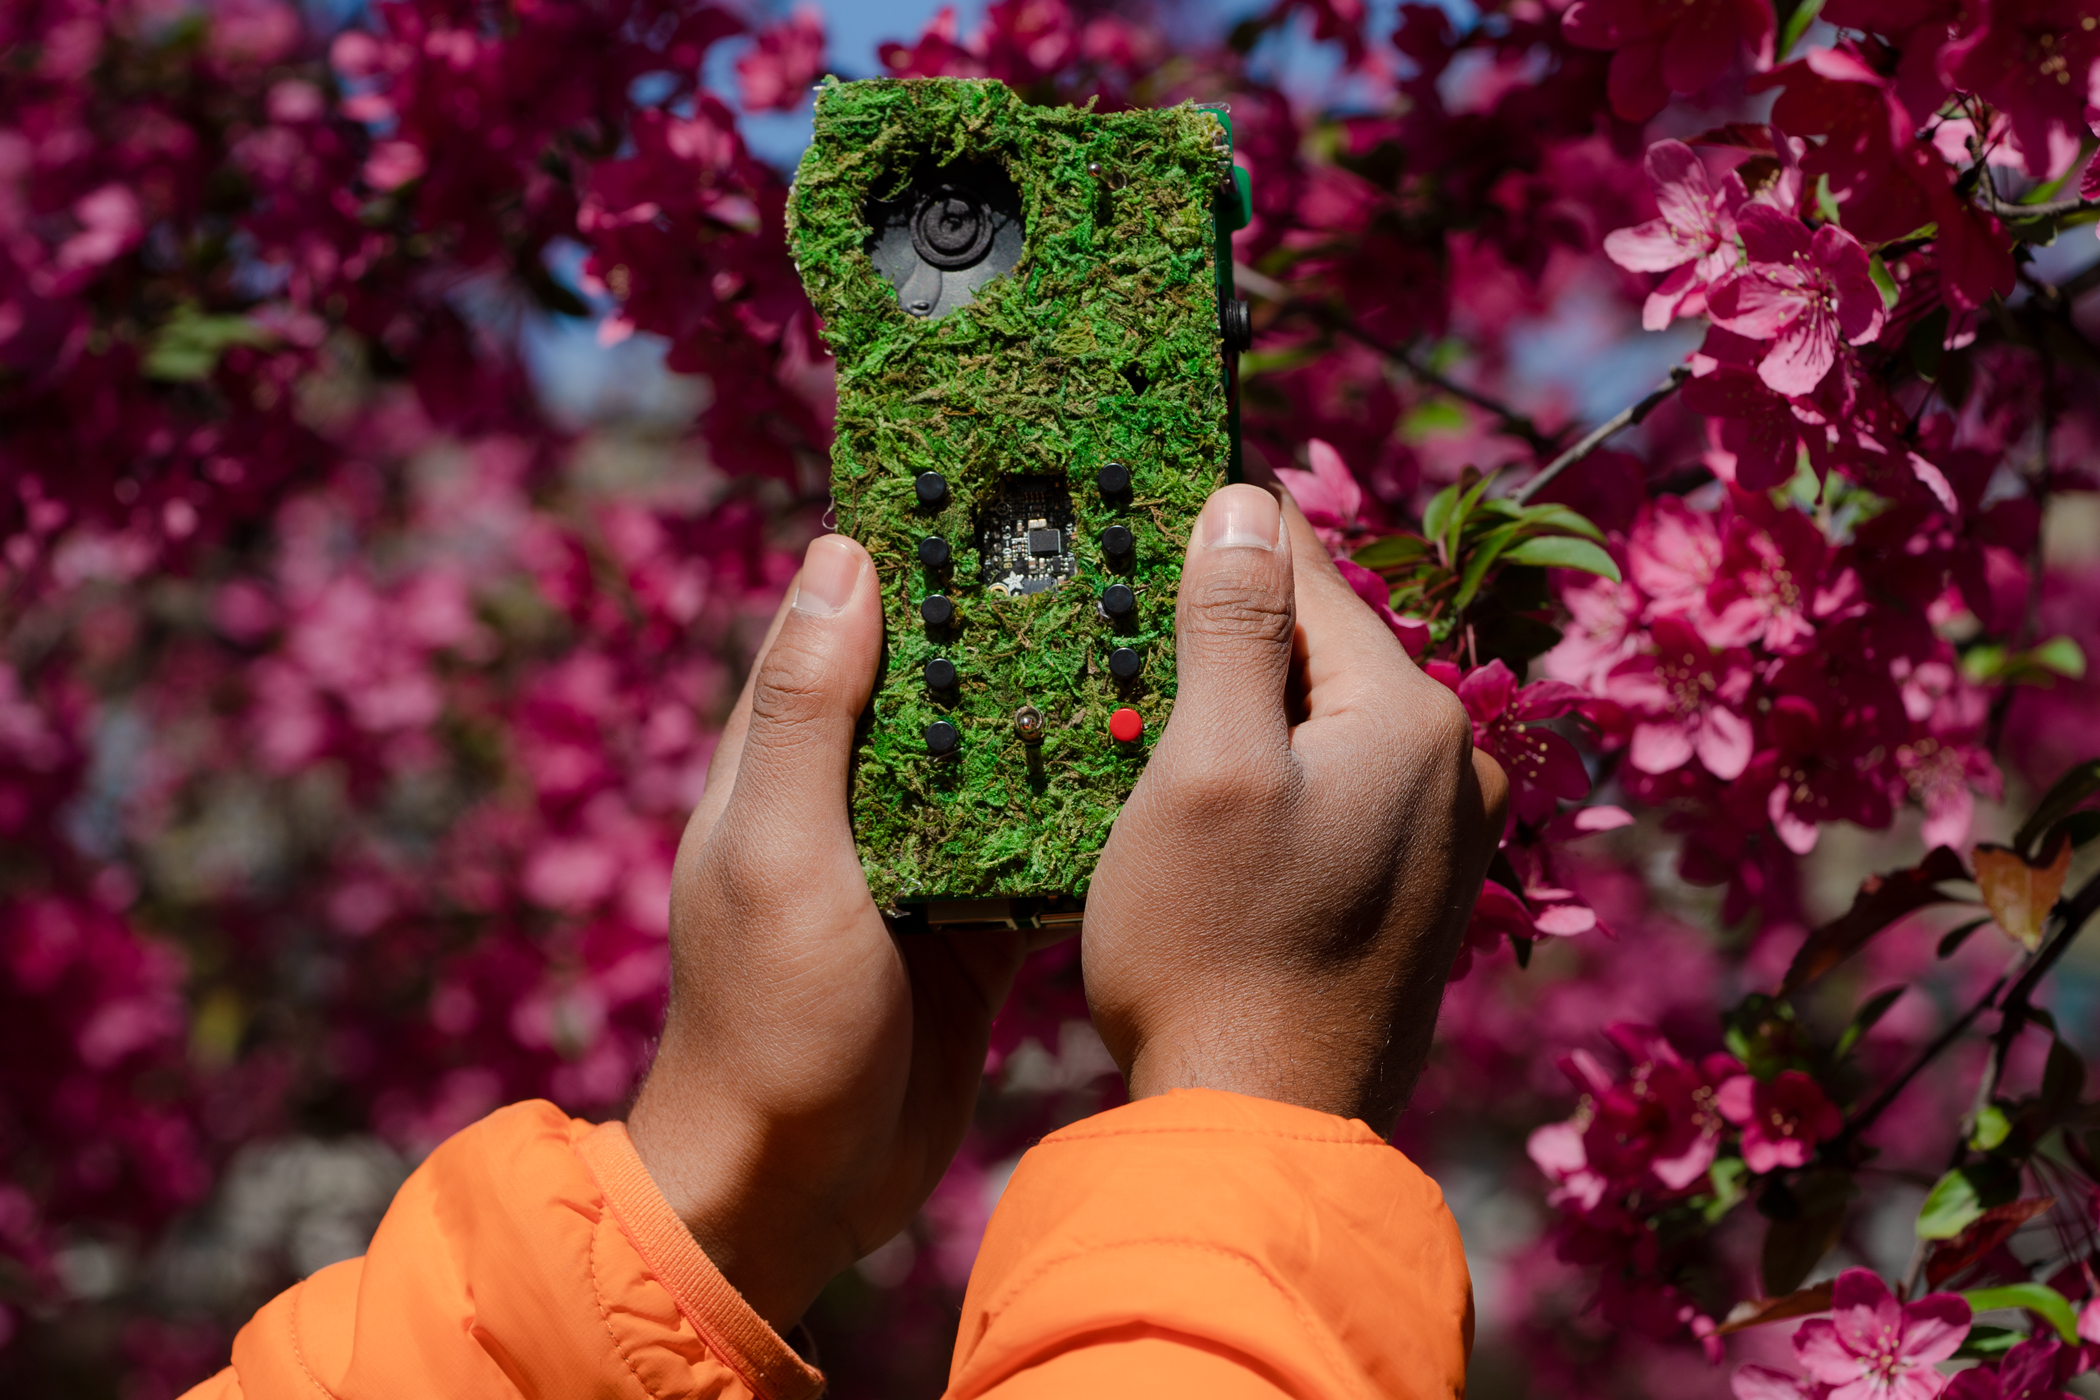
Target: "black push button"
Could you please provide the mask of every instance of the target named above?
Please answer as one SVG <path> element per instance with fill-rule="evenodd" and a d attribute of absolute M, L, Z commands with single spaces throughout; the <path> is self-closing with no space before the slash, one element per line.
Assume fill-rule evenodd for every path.
<path fill-rule="evenodd" d="M 1100 607 L 1103 614 L 1113 620 L 1122 621 L 1131 617 L 1135 611 L 1135 599 L 1133 591 L 1126 585 L 1118 583 L 1105 587 L 1100 596 Z"/>
<path fill-rule="evenodd" d="M 1104 530 L 1100 537 L 1100 543 L 1105 557 L 1113 563 L 1128 562 L 1134 551 L 1134 536 L 1126 526 L 1114 525 Z"/>
<path fill-rule="evenodd" d="M 932 507 L 940 504 L 948 497 L 948 484 L 939 472 L 927 471 L 918 475 L 915 481 L 915 492 L 920 503 L 924 506 Z"/>
<path fill-rule="evenodd" d="M 956 750 L 960 741 L 959 731 L 953 724 L 945 720 L 938 720 L 927 726 L 924 732 L 924 741 L 929 754 L 936 757 L 948 755 Z"/>
<path fill-rule="evenodd" d="M 1113 679 L 1119 684 L 1128 684 L 1136 679 L 1142 667 L 1142 658 L 1136 650 L 1123 646 L 1113 651 L 1108 658 L 1108 669 Z"/>
<path fill-rule="evenodd" d="M 952 600 L 943 594 L 933 594 L 924 599 L 919 607 L 922 619 L 928 627 L 937 628 L 945 627 L 953 621 L 955 612 Z"/>
<path fill-rule="evenodd" d="M 1112 500 L 1128 495 L 1131 485 L 1131 477 L 1128 467 L 1120 462 L 1109 462 L 1097 471 L 1097 488 L 1102 496 Z"/>
<path fill-rule="evenodd" d="M 951 557 L 951 548 L 946 540 L 938 536 L 927 536 L 920 541 L 917 548 L 918 557 L 923 566 L 929 569 L 936 570 L 946 567 Z"/>
<path fill-rule="evenodd" d="M 957 669 L 951 661 L 942 657 L 937 657 L 925 663 L 924 678 L 929 689 L 938 692 L 952 691 L 958 685 L 959 677 Z"/>

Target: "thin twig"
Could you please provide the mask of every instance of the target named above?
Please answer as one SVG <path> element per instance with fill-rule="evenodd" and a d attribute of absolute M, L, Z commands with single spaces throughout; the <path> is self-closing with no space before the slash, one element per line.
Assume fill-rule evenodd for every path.
<path fill-rule="evenodd" d="M 1282 312 L 1306 315 L 1329 329 L 1373 350 L 1397 364 L 1412 377 L 1495 417 L 1504 433 L 1519 438 L 1540 455 L 1556 448 L 1559 438 L 1542 432 L 1530 417 L 1491 396 L 1464 385 L 1429 366 L 1405 348 L 1390 345 L 1349 316 L 1320 301 L 1298 296 L 1287 286 L 1242 264 L 1234 263 L 1234 281 L 1239 288 L 1279 307 Z"/>
<path fill-rule="evenodd" d="M 1640 401 L 1622 410 L 1587 434 L 1512 493 L 1513 502 L 1521 506 L 1564 470 L 1588 455 L 1617 433 L 1642 421 L 1690 376 L 1689 368 L 1681 366 L 1673 369 L 1664 382 Z"/>
<path fill-rule="evenodd" d="M 2058 903 L 2059 928 L 2014 981 L 2010 972 L 1998 976 L 1986 993 L 1933 1041 L 1869 1105 L 1852 1116 L 1825 1148 L 1826 1155 L 1837 1156 L 1885 1111 L 1917 1075 L 1950 1047 L 1985 1010 L 1992 1007 L 2011 981 L 2002 1019 L 1993 1039 L 2004 1037 L 2008 1046 L 2029 1017 L 2034 990 L 2100 907 L 2100 875 L 2094 876 L 2071 899 Z"/>
<path fill-rule="evenodd" d="M 1835 1156 L 1874 1123 L 1919 1073 L 1963 1035 L 1980 1014 L 1992 1005 L 2007 983 L 2007 976 L 2001 975 L 1984 995 L 1928 1045 L 1907 1068 L 1865 1107 L 1849 1119 L 1838 1135 L 1824 1148 L 1827 1155 Z"/>
<path fill-rule="evenodd" d="M 2046 219 L 2052 220 L 2074 214 L 2100 209 L 2100 201 L 2074 199 L 2034 205 L 2024 205 L 2000 201 L 1993 190 L 1988 202 L 1991 212 L 2001 217 L 2021 220 Z"/>

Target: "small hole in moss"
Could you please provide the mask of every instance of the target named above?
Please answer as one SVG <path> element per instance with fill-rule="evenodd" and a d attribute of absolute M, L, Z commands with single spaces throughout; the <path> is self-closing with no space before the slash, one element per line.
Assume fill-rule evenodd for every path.
<path fill-rule="evenodd" d="M 1120 372 L 1133 395 L 1142 395 L 1149 386 L 1149 380 L 1141 366 L 1133 362 L 1124 366 Z"/>

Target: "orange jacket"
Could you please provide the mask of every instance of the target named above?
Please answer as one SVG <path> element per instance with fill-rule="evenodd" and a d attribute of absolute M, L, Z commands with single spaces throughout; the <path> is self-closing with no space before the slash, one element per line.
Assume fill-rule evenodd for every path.
<path fill-rule="evenodd" d="M 948 1392 L 956 1400 L 1049 1397 L 1435 1397 L 1460 1395 L 1473 1318 L 1458 1233 L 1434 1183 L 1360 1123 L 1256 1098 L 1189 1090 L 1131 1104 L 1051 1134 L 1023 1158 L 992 1219 L 966 1295 Z M 824 1382 L 749 1308 L 709 1261 L 652 1183 L 620 1124 L 589 1125 L 536 1101 L 501 1110 L 442 1144 L 400 1190 L 365 1256 L 323 1269 L 266 1305 L 236 1336 L 231 1366 L 192 1392 L 188 1400 L 433 1400 L 730 1397 L 809 1400 Z"/>

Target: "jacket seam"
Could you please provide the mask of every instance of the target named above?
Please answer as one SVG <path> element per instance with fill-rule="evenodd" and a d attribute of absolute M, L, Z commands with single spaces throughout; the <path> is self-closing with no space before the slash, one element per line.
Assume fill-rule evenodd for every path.
<path fill-rule="evenodd" d="M 644 1393 L 656 1400 L 661 1400 L 660 1394 L 641 1374 L 628 1350 L 622 1343 L 611 1323 L 606 1291 L 600 1277 L 598 1257 L 600 1234 L 612 1220 L 612 1212 L 608 1209 L 601 1212 L 591 1231 L 587 1260 L 594 1294 L 601 1320 L 614 1350 Z"/>
<path fill-rule="evenodd" d="M 1306 1133 L 1293 1133 L 1274 1130 L 1199 1126 L 1177 1126 L 1173 1127 L 1107 1128 L 1080 1131 L 1069 1129 L 1041 1139 L 1039 1145 L 1054 1146 L 1069 1142 L 1128 1136 L 1193 1135 L 1216 1135 L 1265 1138 L 1286 1141 L 1308 1142 L 1342 1147 L 1399 1151 L 1383 1140 L 1372 1141 Z"/>
<path fill-rule="evenodd" d="M 1338 1351 L 1332 1337 L 1320 1326 L 1301 1301 L 1260 1262 L 1243 1253 L 1208 1242 L 1172 1237 L 1152 1237 L 1084 1248 L 1073 1248 L 1042 1262 L 1004 1288 L 998 1301 L 986 1303 L 985 1314 L 991 1317 L 1003 1316 L 1017 1303 L 1024 1292 L 1038 1284 L 1053 1271 L 1080 1260 L 1093 1258 L 1113 1251 L 1162 1247 L 1213 1255 L 1245 1269 L 1279 1296 L 1334 1373 L 1345 1378 L 1358 1374 L 1345 1355 Z M 986 1329 L 979 1331 L 978 1342 L 982 1341 Z"/>
<path fill-rule="evenodd" d="M 319 1381 L 306 1362 L 300 1342 L 298 1322 L 300 1301 L 306 1284 L 302 1279 L 293 1289 L 287 1310 L 287 1332 L 292 1354 L 302 1374 L 318 1393 L 329 1400 L 336 1400 L 335 1394 Z"/>

